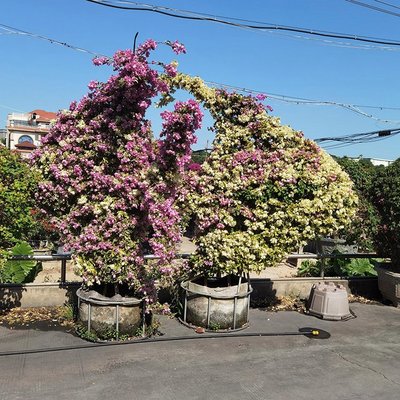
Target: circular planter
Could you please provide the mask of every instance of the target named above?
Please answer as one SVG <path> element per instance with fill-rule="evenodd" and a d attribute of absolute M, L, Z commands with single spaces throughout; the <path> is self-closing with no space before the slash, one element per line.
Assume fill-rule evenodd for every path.
<path fill-rule="evenodd" d="M 104 296 L 94 290 L 89 290 L 80 288 L 77 290 L 78 304 L 78 321 L 86 328 L 88 333 L 93 333 L 99 338 L 104 338 L 110 335 L 114 335 L 118 339 L 120 335 L 135 335 L 142 324 L 142 300 L 133 297 L 116 295 L 109 297 Z"/>
<path fill-rule="evenodd" d="M 182 282 L 181 287 L 183 290 L 183 313 L 181 322 L 192 327 L 203 327 L 209 330 L 214 331 L 236 330 L 248 327 L 248 318 L 252 288 L 248 279 L 232 275 L 223 278 L 206 280 L 203 276 L 190 281 Z"/>
<path fill-rule="evenodd" d="M 392 302 L 395 307 L 400 307 L 400 273 L 392 271 L 390 263 L 380 263 L 374 268 L 377 270 L 378 278 L 378 286 L 383 298 L 388 300 Z"/>

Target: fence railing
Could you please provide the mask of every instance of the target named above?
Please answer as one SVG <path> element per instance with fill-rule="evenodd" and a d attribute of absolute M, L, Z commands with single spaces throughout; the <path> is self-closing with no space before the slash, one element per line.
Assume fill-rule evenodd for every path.
<path fill-rule="evenodd" d="M 297 259 L 309 260 L 310 259 L 321 260 L 322 264 L 319 277 L 324 278 L 325 270 L 325 264 L 327 259 L 365 258 L 373 258 L 380 257 L 375 253 L 344 253 L 322 254 L 309 253 L 307 254 L 295 254 L 293 253 L 286 256 L 284 260 Z M 67 284 L 66 276 L 67 266 L 67 261 L 71 260 L 71 253 L 67 254 L 37 255 L 20 255 L 11 257 L 12 260 L 24 260 L 47 261 L 61 261 L 61 271 L 60 284 Z M 174 259 L 187 259 L 193 254 L 188 252 L 177 253 Z M 143 259 L 150 260 L 154 260 L 160 257 L 153 255 L 145 255 Z"/>

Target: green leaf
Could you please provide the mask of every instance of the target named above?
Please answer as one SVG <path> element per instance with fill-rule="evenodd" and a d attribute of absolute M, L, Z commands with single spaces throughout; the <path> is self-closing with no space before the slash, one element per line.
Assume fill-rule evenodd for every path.
<path fill-rule="evenodd" d="M 8 260 L 5 264 L 1 272 L 1 279 L 3 282 L 20 284 L 25 283 L 32 282 L 38 273 L 41 269 L 41 264 L 33 260 Z M 20 242 L 13 247 L 11 251 L 13 256 L 22 255 L 33 255 L 33 251 L 31 246 L 26 242 Z"/>

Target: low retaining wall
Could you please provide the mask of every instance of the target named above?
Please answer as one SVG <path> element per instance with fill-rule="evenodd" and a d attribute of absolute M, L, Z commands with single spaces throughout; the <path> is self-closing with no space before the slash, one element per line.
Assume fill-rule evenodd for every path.
<path fill-rule="evenodd" d="M 67 302 L 76 302 L 76 290 L 80 287 L 81 283 L 68 283 L 64 284 L 54 283 L 42 283 L 38 284 L 32 283 L 19 285 L 13 284 L 0 284 L 0 308 L 4 309 L 18 307 L 26 308 L 29 307 L 34 307 L 57 306 L 65 304 Z"/>
<path fill-rule="evenodd" d="M 380 298 L 380 294 L 376 277 L 356 278 L 330 278 L 289 278 L 267 279 L 252 279 L 251 284 L 253 288 L 253 292 L 251 298 L 254 303 L 269 303 L 278 297 L 290 296 L 291 297 L 297 297 L 301 299 L 308 299 L 313 284 L 324 281 L 328 282 L 332 282 L 343 285 L 349 294 L 358 295 L 372 299 Z"/>
<path fill-rule="evenodd" d="M 344 285 L 349 293 L 375 299 L 380 297 L 377 281 L 376 277 L 366 278 L 327 278 L 323 279 L 319 278 L 290 278 L 268 279 L 252 279 L 251 282 L 253 289 L 251 296 L 251 301 L 256 304 L 268 304 L 278 297 L 289 296 L 304 299 L 308 298 L 312 285 L 317 282 L 325 281 L 338 283 Z M 31 307 L 56 306 L 65 304 L 65 302 L 76 302 L 76 290 L 81 286 L 80 282 L 64 284 L 54 283 L 45 283 L 37 284 L 33 283 L 21 285 L 5 284 L 0 284 L 0 308 L 7 308 L 20 307 L 24 308 Z M 170 301 L 165 295 L 167 293 L 162 293 L 162 302 Z"/>

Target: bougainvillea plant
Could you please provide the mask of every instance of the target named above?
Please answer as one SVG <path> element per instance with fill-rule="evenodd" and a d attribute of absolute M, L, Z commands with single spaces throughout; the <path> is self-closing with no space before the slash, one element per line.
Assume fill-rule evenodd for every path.
<path fill-rule="evenodd" d="M 269 116 L 263 104 L 264 96 L 246 96 L 208 87 L 200 79 L 181 74 L 168 78 L 171 87 L 187 90 L 208 110 L 215 121 L 214 129 L 215 135 L 212 152 L 198 171 L 192 171 L 191 179 L 194 189 L 189 196 L 189 206 L 196 219 L 197 229 L 195 240 L 198 248 L 191 262 L 191 268 L 198 273 L 213 275 L 243 272 L 258 272 L 281 261 L 288 252 L 295 250 L 309 239 L 334 233 L 348 223 L 355 212 L 357 200 L 349 178 L 332 158 L 310 140 L 304 138 L 302 133 L 281 125 L 278 118 Z"/>
<path fill-rule="evenodd" d="M 176 62 L 164 66 L 164 74 L 158 73 L 149 59 L 150 54 L 158 45 L 152 40 L 148 40 L 135 51 L 119 51 L 111 58 L 101 57 L 94 60 L 94 65 L 111 65 L 115 72 L 105 83 L 94 81 L 89 83 L 89 93 L 78 102 L 73 102 L 68 110 L 60 113 L 54 126 L 43 140 L 42 145 L 32 159 L 44 178 L 37 196 L 43 213 L 51 217 L 51 222 L 57 226 L 65 247 L 73 250 L 73 261 L 86 286 L 101 284 L 127 285 L 134 291 L 152 301 L 155 295 L 155 279 L 173 274 L 171 261 L 176 251 L 175 246 L 180 240 L 180 215 L 176 204 L 185 196 L 182 174 L 190 160 L 190 147 L 196 140 L 194 133 L 201 125 L 202 114 L 198 104 L 193 100 L 175 103 L 173 111 L 163 111 L 161 115 L 163 122 L 159 140 L 153 136 L 150 122 L 146 117 L 146 111 L 159 94 L 168 95 L 169 86 L 161 76 L 166 75 L 172 77 L 176 75 Z M 150 252 L 160 258 L 157 263 L 145 263 L 143 256 Z M 178 42 L 167 42 L 177 55 L 186 49 Z"/>

